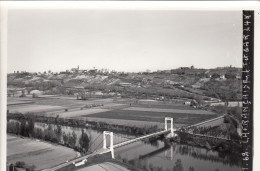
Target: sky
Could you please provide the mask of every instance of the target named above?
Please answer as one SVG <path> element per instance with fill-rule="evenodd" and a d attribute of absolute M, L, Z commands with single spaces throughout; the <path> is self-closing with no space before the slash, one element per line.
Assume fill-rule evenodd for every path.
<path fill-rule="evenodd" d="M 62 9 L 56 10 L 47 9 L 37 10 L 30 9 L 24 10 L 8 10 L 8 48 L 7 67 L 8 73 L 16 71 L 41 72 L 50 70 L 56 72 L 77 67 L 79 65 L 80 69 L 91 69 L 95 68 L 100 69 L 105 68 L 111 70 L 131 72 L 136 72 L 148 70 L 153 71 L 171 69 L 193 65 L 197 68 L 211 68 L 229 66 L 242 67 L 242 11 L 185 11 L 163 10 L 85 10 L 81 9 L 77 10 Z"/>

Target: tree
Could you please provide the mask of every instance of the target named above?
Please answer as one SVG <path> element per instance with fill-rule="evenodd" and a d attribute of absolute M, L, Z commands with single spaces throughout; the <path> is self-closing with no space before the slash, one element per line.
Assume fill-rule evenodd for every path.
<path fill-rule="evenodd" d="M 77 140 L 77 136 L 74 130 L 72 133 L 73 142 L 72 140 L 73 146 L 74 148 L 75 145 Z"/>
<path fill-rule="evenodd" d="M 61 125 L 57 125 L 57 129 L 56 127 L 55 132 L 58 136 L 60 138 L 62 134 L 62 130 Z"/>
<path fill-rule="evenodd" d="M 173 171 L 184 171 L 184 169 L 182 165 L 182 163 L 180 159 L 179 159 L 175 162 L 175 166 L 173 167 Z"/>
<path fill-rule="evenodd" d="M 58 114 L 55 118 L 55 124 L 59 125 L 59 116 Z"/>
<path fill-rule="evenodd" d="M 22 119 L 20 127 L 21 131 L 21 135 L 27 137 L 29 136 L 27 127 L 26 122 L 27 121 L 23 120 Z"/>
<path fill-rule="evenodd" d="M 194 171 L 194 167 L 190 166 L 189 169 L 189 171 Z"/>
<path fill-rule="evenodd" d="M 198 105 L 198 106 L 202 106 L 204 103 L 205 105 L 205 103 L 201 96 L 196 96 L 195 99 Z"/>
<path fill-rule="evenodd" d="M 49 140 L 52 142 L 57 143 L 59 140 L 57 135 L 54 130 L 49 130 L 47 131 L 49 138 Z"/>
<path fill-rule="evenodd" d="M 25 90 L 22 90 L 22 95 L 19 96 L 21 97 L 26 97 L 25 92 Z"/>
<path fill-rule="evenodd" d="M 12 164 L 10 164 L 9 169 L 9 171 L 14 171 L 15 169 L 14 165 Z"/>
<path fill-rule="evenodd" d="M 21 168 L 25 168 L 25 162 L 21 161 L 17 161 L 15 164 L 15 166 Z"/>
<path fill-rule="evenodd" d="M 34 171 L 36 167 L 35 165 L 27 165 L 26 171 Z"/>
<path fill-rule="evenodd" d="M 48 126 L 48 130 L 52 130 L 52 125 L 50 123 Z"/>
<path fill-rule="evenodd" d="M 34 165 L 29 165 L 22 161 L 18 161 L 15 163 L 15 167 L 20 168 L 22 168 L 26 170 L 27 171 L 32 171 L 37 167 Z"/>
<path fill-rule="evenodd" d="M 21 127 L 19 122 L 16 122 L 15 125 L 15 133 L 16 135 L 21 134 Z"/>
<path fill-rule="evenodd" d="M 65 145 L 68 145 L 68 136 L 64 131 L 63 136 L 63 140 Z"/>
<path fill-rule="evenodd" d="M 87 132 L 86 134 L 82 128 L 82 133 L 80 139 L 79 140 L 79 144 L 82 152 L 85 153 L 88 151 L 89 147 L 89 141 L 90 143 L 89 138 L 87 134 Z"/>
<path fill-rule="evenodd" d="M 34 131 L 34 137 L 40 139 L 44 139 L 44 133 L 41 128 L 35 128 Z"/>
<path fill-rule="evenodd" d="M 30 137 L 33 136 L 34 132 L 35 119 L 34 116 L 30 116 L 28 119 L 28 127 L 27 125 L 28 130 L 28 134 Z"/>
<path fill-rule="evenodd" d="M 71 135 L 69 132 L 68 137 L 68 146 L 74 148 L 76 143 L 77 137 L 76 133 L 75 132 L 74 130 Z"/>

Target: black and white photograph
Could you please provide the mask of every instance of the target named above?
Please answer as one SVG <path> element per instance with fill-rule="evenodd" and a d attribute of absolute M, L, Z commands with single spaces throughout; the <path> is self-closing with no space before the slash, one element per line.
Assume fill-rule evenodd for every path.
<path fill-rule="evenodd" d="M 255 115 L 253 111 L 254 71 L 254 51 L 255 18 L 259 16 L 259 11 L 246 7 L 228 8 L 224 3 L 222 9 L 218 2 L 216 6 L 182 7 L 170 2 L 147 2 L 143 4 L 136 2 L 80 2 L 76 3 L 62 2 L 49 3 L 45 2 L 25 2 L 14 3 L 8 2 L 1 18 L 1 43 L 1 123 L 1 170 L 14 171 L 151 171 L 253 171 L 254 135 L 256 125 L 252 122 Z"/>

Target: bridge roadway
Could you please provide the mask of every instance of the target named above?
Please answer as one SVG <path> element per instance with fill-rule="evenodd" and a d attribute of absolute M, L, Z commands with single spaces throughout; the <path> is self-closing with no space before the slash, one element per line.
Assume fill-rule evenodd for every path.
<path fill-rule="evenodd" d="M 59 165 L 49 169 L 45 169 L 42 171 L 52 171 L 57 170 L 70 165 L 74 163 L 81 162 L 81 161 L 90 157 L 92 157 L 99 154 L 104 154 L 110 152 L 110 149 L 101 149 L 92 153 L 75 159 L 65 163 Z M 122 142 L 123 143 L 115 144 L 113 147 L 115 148 L 113 149 L 118 148 L 131 143 L 135 143 L 134 142 L 149 138 L 156 136 L 157 136 L 168 133 L 171 131 L 169 130 L 164 130 L 162 131 L 150 134 L 140 137 L 130 140 Z"/>
<path fill-rule="evenodd" d="M 45 169 L 42 171 L 54 171 L 70 165 L 74 163 L 74 162 L 77 163 L 82 161 L 83 160 L 96 155 L 98 154 L 102 154 L 110 152 L 110 149 L 101 149 L 100 151 L 94 152 L 90 154 L 86 155 L 83 156 L 70 161 L 69 162 L 63 163 L 59 165 L 53 167 L 53 168 Z"/>
<path fill-rule="evenodd" d="M 92 157 L 99 154 L 104 154 L 110 152 L 110 149 L 99 149 L 101 150 L 97 150 L 97 151 L 90 154 L 86 155 L 83 156 L 70 161 L 65 163 L 63 163 L 59 165 L 52 168 L 42 170 L 45 171 L 54 171 L 70 165 L 74 163 L 74 162 L 76 163 L 81 162 L 81 161 L 90 157 Z"/>

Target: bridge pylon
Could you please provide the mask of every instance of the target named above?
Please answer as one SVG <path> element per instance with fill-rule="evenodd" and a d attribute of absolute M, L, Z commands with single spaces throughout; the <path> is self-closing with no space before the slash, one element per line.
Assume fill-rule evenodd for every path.
<path fill-rule="evenodd" d="M 114 151 L 113 136 L 113 132 L 108 131 L 104 131 L 103 134 L 103 148 L 106 149 L 107 149 L 106 138 L 107 135 L 109 135 L 110 139 L 110 145 L 109 150 L 110 148 L 112 158 L 114 159 Z"/>
<path fill-rule="evenodd" d="M 168 121 L 170 121 L 171 125 L 170 124 L 170 129 L 171 137 L 174 137 L 175 136 L 174 132 L 173 123 L 173 118 L 167 117 L 165 117 L 165 130 L 168 130 Z"/>

